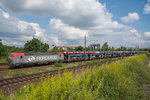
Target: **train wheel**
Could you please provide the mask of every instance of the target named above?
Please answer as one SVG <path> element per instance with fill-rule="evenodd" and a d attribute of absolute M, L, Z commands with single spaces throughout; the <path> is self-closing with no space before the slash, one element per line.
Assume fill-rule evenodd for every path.
<path fill-rule="evenodd" d="M 12 65 L 11 64 L 10 69 L 14 69 L 16 67 Z"/>
<path fill-rule="evenodd" d="M 23 68 L 23 65 L 19 65 L 18 68 Z"/>

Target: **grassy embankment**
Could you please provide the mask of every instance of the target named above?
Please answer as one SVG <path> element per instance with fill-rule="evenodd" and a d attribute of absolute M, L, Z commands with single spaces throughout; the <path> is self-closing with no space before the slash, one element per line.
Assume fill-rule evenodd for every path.
<path fill-rule="evenodd" d="M 102 61 L 106 61 L 111 62 L 111 60 L 115 59 L 119 59 L 117 58 L 107 58 L 103 59 L 93 60 L 89 61 L 77 62 L 69 64 L 68 62 L 67 64 L 61 63 L 57 63 L 57 62 L 51 67 L 46 68 L 42 68 L 42 67 L 38 69 L 33 69 L 29 67 L 28 70 L 24 71 L 16 72 L 9 71 L 8 73 L 0 75 L 0 79 L 9 78 L 13 77 L 20 76 L 24 75 L 37 73 L 46 71 L 59 69 L 66 68 L 74 66 L 84 65 L 91 64 L 99 64 L 100 65 Z"/>
<path fill-rule="evenodd" d="M 8 57 L 0 57 L 0 63 L 7 63 L 8 61 Z"/>
<path fill-rule="evenodd" d="M 105 100 L 103 99 L 110 100 L 129 100 L 148 99 L 148 96 L 144 96 L 143 91 L 143 84 L 150 84 L 150 68 L 146 65 L 148 65 L 149 59 L 144 55 L 137 55 L 139 56 L 135 56 L 127 58 L 121 61 L 113 62 L 110 64 L 105 64 L 101 67 L 94 66 L 96 67 L 92 69 L 86 69 L 84 73 L 81 75 L 73 76 L 72 72 L 65 72 L 61 78 L 60 75 L 55 76 L 48 80 L 43 80 L 42 78 L 40 83 L 36 85 L 32 84 L 25 86 L 14 94 L 9 97 L 4 97 L 2 94 L 1 97 L 2 99 L 23 100 L 75 100 Z"/>

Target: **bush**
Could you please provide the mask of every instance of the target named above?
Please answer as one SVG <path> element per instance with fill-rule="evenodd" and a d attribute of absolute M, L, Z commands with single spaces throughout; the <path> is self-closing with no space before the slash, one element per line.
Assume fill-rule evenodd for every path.
<path fill-rule="evenodd" d="M 59 100 L 89 100 L 96 100 L 101 99 L 112 100 L 130 100 L 145 99 L 142 93 L 141 92 L 142 88 L 141 88 L 143 83 L 148 82 L 146 83 L 150 83 L 150 70 L 148 66 L 147 68 L 148 61 L 147 57 L 144 55 L 137 55 L 139 56 L 130 57 L 125 59 L 121 61 L 114 62 L 110 64 L 106 64 L 101 67 L 95 66 L 95 67 L 91 69 L 87 69 L 83 72 L 85 73 L 81 75 L 74 76 L 72 72 L 65 72 L 62 76 L 59 74 L 45 81 L 43 80 L 38 84 L 37 85 L 31 84 L 28 85 L 19 90 L 15 95 L 11 96 L 14 100 L 44 100 L 54 100 L 52 99 Z M 56 63 L 57 66 L 60 66 L 59 63 Z"/>
<path fill-rule="evenodd" d="M 62 67 L 63 66 L 62 63 L 59 63 L 57 62 L 52 66 L 57 67 Z"/>
<path fill-rule="evenodd" d="M 2 100 L 6 99 L 1 90 L 0 91 L 0 100 Z"/>
<path fill-rule="evenodd" d="M 150 57 L 150 53 L 146 53 L 147 56 Z"/>

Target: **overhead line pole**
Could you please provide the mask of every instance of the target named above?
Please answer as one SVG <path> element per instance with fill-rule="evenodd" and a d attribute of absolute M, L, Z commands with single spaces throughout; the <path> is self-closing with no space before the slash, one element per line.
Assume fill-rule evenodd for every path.
<path fill-rule="evenodd" d="M 86 34 L 84 37 L 84 48 L 86 48 Z"/>

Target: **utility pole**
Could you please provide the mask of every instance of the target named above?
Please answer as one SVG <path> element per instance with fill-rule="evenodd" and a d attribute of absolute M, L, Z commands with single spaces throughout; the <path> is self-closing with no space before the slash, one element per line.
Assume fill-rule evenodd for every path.
<path fill-rule="evenodd" d="M 84 37 L 84 48 L 86 48 L 86 34 Z"/>

